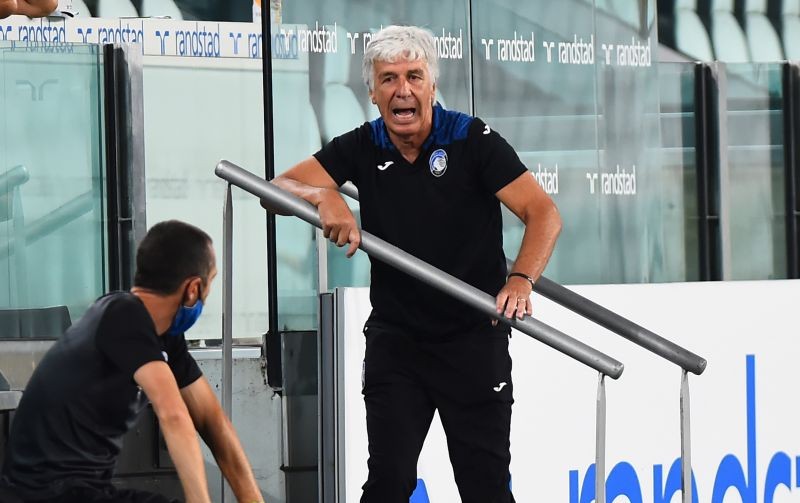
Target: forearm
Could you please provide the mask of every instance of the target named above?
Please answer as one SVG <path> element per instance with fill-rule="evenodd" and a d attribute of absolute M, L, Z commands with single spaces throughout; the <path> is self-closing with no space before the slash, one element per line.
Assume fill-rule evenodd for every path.
<path fill-rule="evenodd" d="M 317 207 L 322 202 L 323 198 L 330 195 L 332 189 L 316 187 L 288 178 L 279 176 L 272 180 L 272 183 L 282 189 L 285 190 Z"/>
<path fill-rule="evenodd" d="M 512 270 L 527 275 L 535 281 L 540 277 L 549 260 L 561 229 L 561 219 L 556 208 L 553 206 L 527 218 L 523 237 L 519 251 Z"/>
<path fill-rule="evenodd" d="M 51 14 L 58 6 L 58 0 L 17 0 L 17 10 L 16 14 L 24 15 L 30 17 L 42 17 Z"/>
<path fill-rule="evenodd" d="M 3 19 L 9 16 L 17 13 L 17 0 L 0 0 L 0 19 Z"/>
<path fill-rule="evenodd" d="M 341 247 L 350 243 L 345 256 L 350 257 L 357 251 L 360 244 L 360 230 L 352 212 L 337 189 L 337 185 L 315 158 L 311 158 L 295 166 L 285 173 L 271 181 L 276 186 L 308 202 L 318 209 L 323 236 Z M 275 213 L 287 215 L 281 208 L 273 208 L 271 204 L 262 199 L 261 204 L 264 208 Z"/>
<path fill-rule="evenodd" d="M 242 503 L 263 502 L 262 496 L 254 477 L 252 469 L 233 426 L 224 414 L 220 414 L 211 424 L 205 426 L 201 432 L 204 440 L 211 449 L 219 467 L 232 489 L 238 501 Z"/>
<path fill-rule="evenodd" d="M 197 436 L 191 419 L 188 414 L 176 414 L 169 417 L 159 417 L 159 424 L 168 447 L 169 453 L 178 473 L 184 492 L 186 503 L 210 503 L 204 465 Z"/>

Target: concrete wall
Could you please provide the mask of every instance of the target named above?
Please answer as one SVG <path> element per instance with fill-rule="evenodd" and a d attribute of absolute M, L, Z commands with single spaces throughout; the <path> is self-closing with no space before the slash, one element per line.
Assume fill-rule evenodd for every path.
<path fill-rule="evenodd" d="M 251 464 L 265 500 L 271 503 L 286 503 L 284 474 L 280 469 L 282 462 L 281 424 L 282 420 L 282 398 L 271 390 L 267 385 L 261 358 L 257 356 L 253 357 L 241 357 L 237 354 L 234 361 L 233 382 L 233 404 L 232 419 Z M 221 400 L 222 363 L 219 350 L 207 350 L 195 354 L 197 362 Z M 220 501 L 219 471 L 209 450 L 203 444 L 203 449 L 212 497 L 213 501 Z M 236 500 L 231 497 L 226 497 L 226 502 Z"/>

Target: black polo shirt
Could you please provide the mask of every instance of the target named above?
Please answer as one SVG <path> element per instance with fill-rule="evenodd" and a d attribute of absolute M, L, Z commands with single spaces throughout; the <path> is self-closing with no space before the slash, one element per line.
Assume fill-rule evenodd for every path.
<path fill-rule="evenodd" d="M 48 351 L 34 372 L 26 388 L 13 420 L 3 467 L 3 483 L 24 498 L 41 499 L 58 495 L 70 487 L 103 487 L 109 484 L 122 443 L 122 439 L 148 401 L 133 379 L 133 374 L 143 365 L 151 361 L 167 361 L 180 388 L 189 385 L 203 374 L 188 351 L 184 336 L 157 335 L 153 321 L 139 298 L 127 292 L 116 292 L 100 298 Z"/>
<path fill-rule="evenodd" d="M 363 229 L 493 296 L 503 287 L 507 270 L 502 245 L 502 225 L 500 205 L 495 193 L 527 171 L 512 147 L 497 133 L 479 119 L 458 112 L 448 111 L 437 105 L 434 109 L 432 130 L 415 162 L 409 163 L 390 141 L 383 119 L 379 118 L 334 139 L 316 153 L 315 157 L 339 185 L 351 180 L 358 188 Z M 489 321 L 488 317 L 445 294 L 377 260 L 371 259 L 371 287 L 372 319 L 406 327 L 422 334 L 445 335 L 469 329 Z"/>

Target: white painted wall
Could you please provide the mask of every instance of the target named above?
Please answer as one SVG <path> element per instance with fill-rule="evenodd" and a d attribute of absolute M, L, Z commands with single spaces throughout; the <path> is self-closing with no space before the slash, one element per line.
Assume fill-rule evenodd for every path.
<path fill-rule="evenodd" d="M 800 405 L 793 391 L 800 377 L 796 360 L 800 353 L 795 314 L 800 291 L 800 281 L 747 282 L 592 286 L 574 287 L 576 291 L 707 358 L 709 366 L 702 376 L 690 376 L 693 461 L 699 502 L 725 503 L 800 502 L 797 472 L 800 467 Z M 590 502 L 582 487 L 586 473 L 594 458 L 596 373 L 522 334 L 514 333 L 511 344 L 515 401 L 512 428 L 512 482 L 517 502 Z M 607 468 L 615 482 L 608 484 L 608 503 L 679 502 L 679 495 L 663 497 L 668 470 L 680 454 L 679 405 L 680 370 L 646 351 L 536 295 L 533 308 L 538 318 L 624 362 L 627 368 L 619 381 L 607 380 L 608 409 Z M 366 473 L 366 434 L 360 383 L 363 337 L 360 332 L 369 310 L 368 289 L 344 289 L 345 325 L 346 477 L 347 501 L 357 501 Z M 430 433 L 419 463 L 419 477 L 425 481 L 431 503 L 459 502 L 438 420 Z M 736 488 L 724 490 L 723 475 L 734 475 L 742 466 L 742 496 Z M 748 360 L 752 361 L 754 398 L 748 405 L 746 389 Z M 773 490 L 766 486 L 767 479 L 787 482 Z M 619 484 L 625 470 L 636 478 Z M 615 500 L 612 485 L 622 491 Z M 748 427 L 753 434 L 748 453 Z M 746 411 L 754 412 L 750 423 Z"/>

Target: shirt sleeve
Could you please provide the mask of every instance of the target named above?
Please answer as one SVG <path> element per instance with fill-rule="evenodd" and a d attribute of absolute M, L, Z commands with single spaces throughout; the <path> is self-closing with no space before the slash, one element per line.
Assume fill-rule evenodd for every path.
<path fill-rule="evenodd" d="M 360 150 L 359 147 L 361 137 L 364 133 L 364 127 L 362 127 L 336 137 L 324 146 L 314 156 L 333 179 L 340 186 L 346 182 L 350 181 L 357 185 L 356 156 Z"/>
<path fill-rule="evenodd" d="M 96 339 L 96 345 L 100 352 L 124 373 L 132 378 L 134 373 L 143 365 L 152 361 L 164 361 L 153 323 L 145 308 L 137 300 L 121 297 L 111 301 L 105 311 L 99 323 Z"/>
<path fill-rule="evenodd" d="M 202 372 L 197 364 L 195 360 L 189 352 L 185 338 L 183 334 L 176 336 L 165 335 L 166 339 L 166 351 L 168 355 L 168 363 L 174 375 L 179 388 L 183 388 L 191 384 L 202 376 Z"/>
<path fill-rule="evenodd" d="M 478 165 L 478 176 L 487 190 L 494 194 L 524 173 L 528 171 L 511 145 L 499 134 L 477 117 L 471 125 L 469 135 L 475 158 L 479 160 Z"/>

